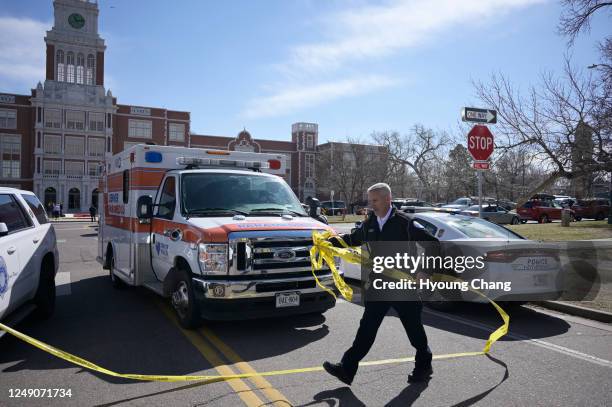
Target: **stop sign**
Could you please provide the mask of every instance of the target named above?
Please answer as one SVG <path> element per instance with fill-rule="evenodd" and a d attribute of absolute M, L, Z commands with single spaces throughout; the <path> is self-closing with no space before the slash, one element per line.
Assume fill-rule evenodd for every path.
<path fill-rule="evenodd" d="M 494 141 L 493 136 L 488 127 L 481 125 L 475 125 L 468 134 L 468 150 L 474 159 L 480 161 L 484 161 L 488 159 L 492 153 L 494 148 Z"/>

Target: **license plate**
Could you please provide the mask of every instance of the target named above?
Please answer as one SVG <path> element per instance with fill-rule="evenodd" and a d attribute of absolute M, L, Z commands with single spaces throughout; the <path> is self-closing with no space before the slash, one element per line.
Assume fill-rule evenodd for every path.
<path fill-rule="evenodd" d="M 288 293 L 276 293 L 276 308 L 289 307 L 294 307 L 300 305 L 300 292 L 290 292 Z"/>
<path fill-rule="evenodd" d="M 512 265 L 513 269 L 519 271 L 537 271 L 550 270 L 556 268 L 556 262 L 553 258 L 547 257 L 523 257 L 516 260 Z"/>

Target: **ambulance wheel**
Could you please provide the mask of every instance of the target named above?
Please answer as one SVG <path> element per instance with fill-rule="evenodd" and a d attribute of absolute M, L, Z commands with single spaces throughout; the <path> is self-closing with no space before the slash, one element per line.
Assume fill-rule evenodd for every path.
<path fill-rule="evenodd" d="M 37 291 L 34 298 L 34 302 L 37 308 L 35 312 L 36 316 L 42 319 L 48 318 L 53 314 L 55 307 L 56 291 L 54 275 L 54 265 L 52 257 L 45 257 L 41 266 L 41 271 Z"/>
<path fill-rule="evenodd" d="M 180 324 L 183 328 L 190 329 L 196 328 L 201 324 L 201 320 L 198 308 L 196 302 L 191 279 L 188 273 L 184 270 L 177 270 L 178 275 L 171 295 L 171 304 L 175 311 Z"/>
<path fill-rule="evenodd" d="M 119 277 L 117 277 L 113 271 L 115 267 L 115 260 L 112 251 L 110 251 L 109 254 L 110 257 L 109 262 L 109 274 L 112 287 L 116 289 L 120 289 L 124 288 L 125 284 Z"/>

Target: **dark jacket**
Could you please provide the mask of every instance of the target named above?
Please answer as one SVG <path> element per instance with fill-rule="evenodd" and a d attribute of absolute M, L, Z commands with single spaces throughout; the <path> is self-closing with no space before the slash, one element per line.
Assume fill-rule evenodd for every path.
<path fill-rule="evenodd" d="M 359 246 L 367 242 L 380 241 L 432 241 L 437 242 L 438 240 L 425 231 L 415 227 L 408 215 L 392 207 L 390 216 L 384 224 L 380 232 L 376 215 L 371 213 L 361 226 L 349 234 L 345 234 L 340 237 L 350 246 Z M 339 242 L 334 242 L 334 245 L 340 247 Z"/>

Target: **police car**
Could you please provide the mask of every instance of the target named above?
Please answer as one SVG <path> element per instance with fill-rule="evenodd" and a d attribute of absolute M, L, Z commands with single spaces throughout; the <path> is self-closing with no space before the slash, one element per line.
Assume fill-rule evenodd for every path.
<path fill-rule="evenodd" d="M 12 188 L 0 187 L 0 320 L 9 324 L 16 322 L 33 310 L 42 318 L 48 317 L 53 313 L 55 304 L 55 277 L 58 267 L 59 259 L 54 228 L 49 222 L 44 207 L 34 193 Z M 0 336 L 5 332 L 0 331 Z"/>

